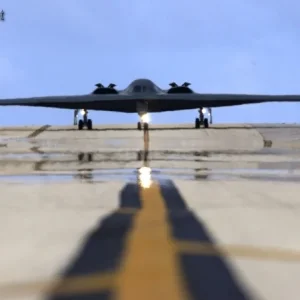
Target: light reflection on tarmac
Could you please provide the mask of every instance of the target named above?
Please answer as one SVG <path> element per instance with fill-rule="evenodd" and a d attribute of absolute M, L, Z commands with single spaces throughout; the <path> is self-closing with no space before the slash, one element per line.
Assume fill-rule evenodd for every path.
<path fill-rule="evenodd" d="M 300 258 L 299 215 L 300 148 L 296 140 L 285 146 L 287 136 L 285 132 L 274 133 L 279 127 L 266 126 L 259 130 L 254 128 L 228 125 L 214 127 L 207 130 L 183 128 L 155 128 L 149 131 L 101 128 L 91 132 L 45 126 L 32 130 L 22 131 L 10 130 L 19 136 L 13 139 L 4 129 L 0 130 L 6 134 L 0 142 L 6 145 L 0 148 L 1 222 L 2 227 L 0 257 L 0 299 L 46 299 L 50 300 L 71 299 L 236 299 L 299 299 Z M 295 133 L 300 127 L 287 128 Z M 158 289 L 162 294 L 155 294 Z"/>

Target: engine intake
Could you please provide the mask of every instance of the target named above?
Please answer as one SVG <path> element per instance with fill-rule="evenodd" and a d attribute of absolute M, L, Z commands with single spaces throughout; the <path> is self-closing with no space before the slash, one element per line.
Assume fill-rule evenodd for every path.
<path fill-rule="evenodd" d="M 94 86 L 98 87 L 91 93 L 94 94 L 118 94 L 118 91 L 115 89 L 116 85 L 112 83 L 111 83 L 106 87 L 102 85 L 104 84 L 99 83 Z"/>
<path fill-rule="evenodd" d="M 168 91 L 169 94 L 174 93 L 193 93 L 193 92 L 189 87 L 191 84 L 187 82 L 185 82 L 180 86 L 179 86 L 174 82 L 173 82 L 169 84 L 171 87 Z"/>

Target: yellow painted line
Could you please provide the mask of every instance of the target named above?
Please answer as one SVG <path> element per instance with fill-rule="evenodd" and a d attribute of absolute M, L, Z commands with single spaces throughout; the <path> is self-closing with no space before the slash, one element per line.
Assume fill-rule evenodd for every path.
<path fill-rule="evenodd" d="M 86 294 L 94 292 L 101 292 L 113 288 L 115 282 L 114 279 L 115 274 L 111 272 L 105 273 L 99 273 L 88 275 L 76 276 L 64 279 L 59 279 L 46 281 L 21 283 L 7 284 L 0 285 L 0 296 L 2 300 L 3 297 L 14 296 L 20 296 L 24 297 L 28 294 L 39 293 L 50 293 L 51 295 L 55 295 L 82 294 Z"/>
<path fill-rule="evenodd" d="M 53 295 L 87 294 L 95 292 L 103 292 L 117 287 L 120 294 L 120 281 L 117 286 L 117 279 L 122 280 L 117 273 L 111 272 L 105 272 L 88 275 L 76 276 L 63 279 L 5 284 L 0 284 L 0 295 L 1 299 L 4 297 L 19 296 L 24 297 L 36 293 L 49 293 Z M 174 250 L 181 254 L 185 254 L 228 257 L 240 257 L 248 259 L 256 259 L 280 261 L 289 261 L 300 262 L 300 250 L 293 250 L 270 248 L 262 248 L 249 246 L 231 245 L 213 245 L 208 243 L 184 241 L 184 242 L 177 241 Z M 134 273 L 133 276 L 145 276 L 137 279 L 134 277 L 130 279 L 129 283 L 134 284 L 133 289 L 138 289 L 140 284 L 139 280 L 149 280 L 146 287 L 149 294 L 149 299 L 153 297 L 162 298 L 162 294 L 158 295 L 152 295 L 156 291 L 151 291 L 151 287 L 155 287 L 160 288 L 159 293 L 164 293 L 160 285 L 168 283 L 172 283 L 170 279 L 161 276 L 170 276 L 167 270 L 163 271 L 158 268 L 166 268 L 166 262 L 159 262 L 163 265 L 157 267 L 157 265 L 149 266 L 150 262 L 146 264 L 148 257 L 142 262 L 140 266 L 135 266 L 135 268 L 141 268 L 134 272 L 143 272 L 143 274 Z M 154 239 L 149 234 L 149 239 L 146 244 L 151 252 L 151 257 L 161 260 L 165 257 L 159 257 L 161 249 L 159 245 L 150 244 Z M 177 273 L 173 273 L 178 276 L 173 281 L 178 280 L 181 285 L 176 287 L 182 287 L 181 279 Z M 124 296 L 119 294 L 117 298 L 126 299 Z M 168 293 L 173 291 L 168 291 L 164 295 L 169 296 Z M 145 265 L 149 269 L 142 269 Z M 163 255 L 167 255 L 164 249 Z M 162 282 L 157 284 L 160 279 Z M 134 293 L 137 291 L 128 291 Z M 158 276 L 154 279 L 154 275 Z M 145 285 L 141 287 L 145 289 Z M 154 273 L 163 272 L 159 274 Z M 122 276 L 127 275 L 123 273 Z"/>
<path fill-rule="evenodd" d="M 221 257 L 232 256 L 241 257 L 251 259 L 273 260 L 278 261 L 300 261 L 300 250 L 293 250 L 273 248 L 247 246 L 239 245 L 218 245 L 209 243 L 201 242 L 177 241 L 176 246 L 178 251 L 184 254 L 204 255 L 211 256 L 223 256 Z"/>
<path fill-rule="evenodd" d="M 114 274 L 107 274 L 101 273 L 99 274 L 86 276 L 86 277 L 77 278 L 73 278 L 71 281 L 67 279 L 67 280 L 62 282 L 52 293 L 61 295 L 66 294 L 66 295 L 71 294 L 82 294 L 95 292 L 99 292 L 107 290 L 113 287 L 114 283 Z"/>
<path fill-rule="evenodd" d="M 123 257 L 118 274 L 116 293 L 116 299 L 124 300 L 141 299 L 145 300 L 149 299 L 154 300 L 164 299 L 180 300 L 189 298 L 181 274 L 175 244 L 172 238 L 171 229 L 167 219 L 167 211 L 158 184 L 152 183 L 149 189 L 141 189 L 141 196 L 142 208 L 135 218 L 133 228 L 129 235 L 125 247 L 126 251 Z"/>

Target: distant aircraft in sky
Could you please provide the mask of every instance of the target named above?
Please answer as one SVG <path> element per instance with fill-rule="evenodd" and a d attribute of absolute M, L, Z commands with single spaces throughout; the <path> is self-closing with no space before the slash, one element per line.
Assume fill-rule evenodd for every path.
<path fill-rule="evenodd" d="M 196 93 L 189 87 L 190 83 L 186 82 L 181 85 L 172 82 L 169 89 L 162 89 L 148 79 L 136 79 L 129 84 L 124 90 L 116 90 L 116 85 L 112 83 L 105 87 L 101 83 L 96 84 L 96 88 L 92 93 L 83 95 L 49 96 L 43 97 L 4 99 L 0 101 L 0 106 L 24 106 L 45 107 L 67 109 L 74 109 L 74 125 L 78 125 L 78 129 L 81 130 L 85 127 L 91 131 L 93 127 L 92 120 L 88 118 L 88 110 L 110 111 L 114 112 L 135 113 L 139 114 L 140 120 L 137 124 L 137 129 L 147 129 L 149 126 L 150 118 L 149 113 L 184 110 L 198 109 L 200 115 L 195 120 L 195 128 L 199 128 L 202 124 L 207 129 L 212 122 L 212 108 L 248 104 L 253 104 L 265 102 L 300 102 L 300 95 L 270 95 L 238 94 L 212 94 Z M 77 124 L 78 112 L 81 111 L 83 116 Z"/>

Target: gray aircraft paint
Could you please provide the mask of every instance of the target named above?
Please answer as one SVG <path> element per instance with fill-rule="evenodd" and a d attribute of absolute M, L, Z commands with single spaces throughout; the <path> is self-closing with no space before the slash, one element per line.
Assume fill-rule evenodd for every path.
<path fill-rule="evenodd" d="M 182 110 L 193 109 L 201 107 L 219 107 L 268 102 L 300 102 L 300 95 L 266 95 L 244 94 L 211 94 L 197 93 L 191 90 L 191 93 L 168 93 L 169 89 L 165 90 L 162 89 L 149 79 L 136 79 L 129 84 L 124 90 L 117 90 L 117 94 L 94 94 L 55 96 L 51 96 L 27 98 L 22 98 L 4 99 L 0 100 L 0 106 L 24 106 L 47 107 L 67 109 L 81 109 L 109 111 L 132 113 L 137 113 L 137 102 L 143 102 L 147 103 L 148 112 L 160 112 Z"/>

